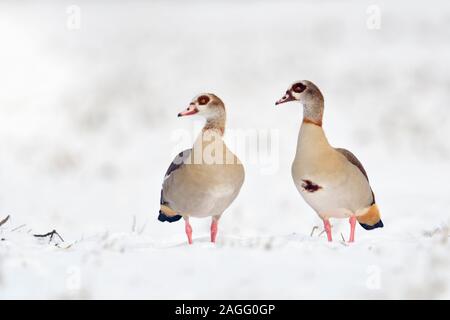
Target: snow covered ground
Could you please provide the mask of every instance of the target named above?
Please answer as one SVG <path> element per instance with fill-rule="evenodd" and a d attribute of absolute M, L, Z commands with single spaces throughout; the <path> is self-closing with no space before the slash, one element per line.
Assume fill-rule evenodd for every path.
<path fill-rule="evenodd" d="M 1 1 L 0 9 L 0 221 L 10 214 L 10 219 L 0 227 L 0 299 L 21 298 L 256 298 L 358 298 L 450 298 L 450 249 L 449 245 L 450 113 L 450 5 L 442 0 L 425 4 L 402 1 L 310 1 L 190 1 L 119 2 L 120 1 L 33 1 Z M 246 168 L 246 181 L 239 197 L 222 217 L 217 245 L 208 244 L 209 220 L 193 220 L 194 246 L 187 247 L 183 223 L 165 224 L 156 221 L 162 177 L 175 153 L 189 146 L 199 128 L 194 119 L 175 117 L 195 95 L 204 91 L 216 92 L 228 107 L 228 143 L 233 146 L 233 133 L 239 130 L 258 135 L 263 146 L 265 134 L 271 134 L 272 149 L 254 158 L 239 154 Z M 306 78 L 318 84 L 326 98 L 324 127 L 332 144 L 354 151 L 367 168 L 381 211 L 385 228 L 367 232 L 358 226 L 355 245 L 342 243 L 341 236 L 348 237 L 348 221 L 333 221 L 335 242 L 327 244 L 318 218 L 299 196 L 290 178 L 290 168 L 301 118 L 300 106 L 293 104 L 273 107 L 292 81 Z M 65 242 L 32 237 L 55 229 Z M 309 235 L 316 224 L 320 229 Z"/>

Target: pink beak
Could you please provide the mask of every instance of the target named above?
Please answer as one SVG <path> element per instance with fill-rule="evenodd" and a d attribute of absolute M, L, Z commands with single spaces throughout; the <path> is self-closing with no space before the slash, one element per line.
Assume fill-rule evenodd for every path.
<path fill-rule="evenodd" d="M 289 90 L 282 98 L 277 101 L 276 101 L 275 105 L 277 105 L 291 101 L 295 100 L 296 99 L 292 96 L 293 95 L 289 93 Z"/>
<path fill-rule="evenodd" d="M 187 109 L 179 113 L 178 116 L 179 117 L 191 115 L 198 113 L 198 111 L 197 107 L 194 106 L 196 105 L 190 105 Z"/>

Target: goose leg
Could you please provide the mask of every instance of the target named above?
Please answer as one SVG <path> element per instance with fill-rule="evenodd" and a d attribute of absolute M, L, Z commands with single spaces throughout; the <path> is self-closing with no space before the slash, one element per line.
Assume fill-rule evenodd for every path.
<path fill-rule="evenodd" d="M 355 216 L 351 216 L 349 219 L 351 229 L 350 234 L 349 244 L 355 241 L 355 230 L 356 222 L 356 218 Z"/>
<path fill-rule="evenodd" d="M 188 238 L 188 243 L 191 245 L 193 243 L 192 238 L 192 228 L 189 222 L 189 218 L 187 217 L 185 217 L 185 231 Z"/>
<path fill-rule="evenodd" d="M 216 242 L 216 238 L 218 230 L 218 222 L 219 218 L 218 217 L 214 217 L 212 218 L 211 227 L 211 242 L 214 243 Z"/>
<path fill-rule="evenodd" d="M 331 225 L 328 219 L 323 219 L 325 232 L 326 232 L 329 243 L 330 242 L 332 241 L 331 226 Z"/>

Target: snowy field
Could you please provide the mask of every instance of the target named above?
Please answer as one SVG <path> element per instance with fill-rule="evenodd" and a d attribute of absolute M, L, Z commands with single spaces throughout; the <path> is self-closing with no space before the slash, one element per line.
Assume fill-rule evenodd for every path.
<path fill-rule="evenodd" d="M 119 298 L 157 299 L 222 298 L 232 299 L 371 298 L 450 299 L 450 189 L 450 5 L 444 0 L 424 3 L 405 1 L 183 1 L 39 1 L 2 1 L 0 10 L 0 221 L 11 216 L 0 228 L 0 299 Z M 239 155 L 246 168 L 246 181 L 239 196 L 221 219 L 217 245 L 209 244 L 209 219 L 191 221 L 194 231 L 194 246 L 187 246 L 182 222 L 170 224 L 157 222 L 161 181 L 175 153 L 189 147 L 199 129 L 195 119 L 175 117 L 197 93 L 206 91 L 214 92 L 224 100 L 228 111 L 228 132 L 243 130 L 263 137 L 270 133 L 272 149 L 255 158 Z M 324 128 L 332 145 L 350 149 L 360 158 L 369 174 L 385 227 L 369 232 L 357 227 L 355 244 L 347 245 L 349 222 L 332 220 L 334 243 L 327 243 L 320 221 L 298 194 L 289 173 L 301 120 L 300 105 L 288 104 L 275 108 L 274 103 L 295 79 L 312 79 L 325 95 Z M 33 234 L 44 234 L 55 229 L 65 241 L 35 238 Z M 232 134 L 225 137 L 233 149 Z M 320 227 L 310 236 L 314 226 Z"/>

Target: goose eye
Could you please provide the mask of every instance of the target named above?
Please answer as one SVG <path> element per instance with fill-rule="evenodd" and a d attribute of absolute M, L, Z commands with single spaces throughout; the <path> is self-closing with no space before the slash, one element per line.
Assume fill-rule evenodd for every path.
<path fill-rule="evenodd" d="M 200 105 L 204 105 L 208 103 L 210 99 L 208 98 L 210 97 L 203 95 L 205 96 L 201 96 L 198 98 L 198 102 Z"/>
<path fill-rule="evenodd" d="M 306 86 L 301 83 L 298 83 L 294 85 L 293 88 L 294 92 L 299 93 L 303 92 L 306 88 Z"/>

